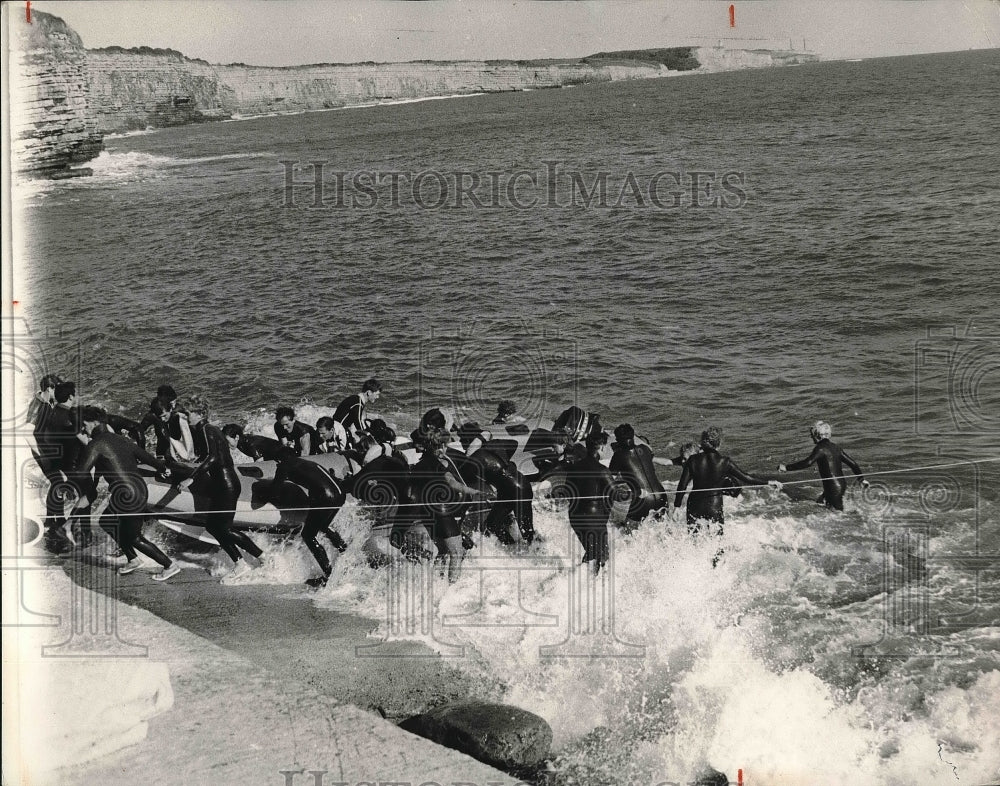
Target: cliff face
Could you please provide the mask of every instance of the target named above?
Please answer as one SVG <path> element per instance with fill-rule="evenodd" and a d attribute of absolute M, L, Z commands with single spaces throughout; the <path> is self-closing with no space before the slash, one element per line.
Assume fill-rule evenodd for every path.
<path fill-rule="evenodd" d="M 70 166 L 94 158 L 102 148 L 102 134 L 223 119 L 235 116 L 292 113 L 387 101 L 463 94 L 553 88 L 586 83 L 662 77 L 681 71 L 713 71 L 808 62 L 817 59 L 810 54 L 686 47 L 601 53 L 580 60 L 486 61 L 330 64 L 278 68 L 235 65 L 218 66 L 187 58 L 177 51 L 150 48 L 85 50 L 79 37 L 59 18 L 35 11 L 30 25 L 21 14 L 11 14 L 12 68 L 11 82 L 13 155 L 15 171 L 30 175 L 67 176 Z"/>
<path fill-rule="evenodd" d="M 78 35 L 60 19 L 45 13 L 33 12 L 30 25 L 22 13 L 11 13 L 11 42 L 10 65 L 12 167 L 20 175 L 57 177 L 69 174 L 69 167 L 94 158 L 102 148 L 102 137 L 97 131 L 96 119 L 88 106 L 88 73 L 86 68 L 87 54 Z"/>
<path fill-rule="evenodd" d="M 810 52 L 763 50 L 737 50 L 720 47 L 701 47 L 696 50 L 696 55 L 701 65 L 700 70 L 704 72 L 715 72 L 796 65 L 817 62 L 818 58 Z"/>
<path fill-rule="evenodd" d="M 87 52 L 86 73 L 90 89 L 90 103 L 101 132 L 107 133 L 184 124 L 231 117 L 235 104 L 233 91 L 220 81 L 216 67 L 169 50 L 125 50 L 114 47 L 106 50 L 91 50 Z"/>
<path fill-rule="evenodd" d="M 651 61 L 578 61 L 484 62 L 476 61 L 338 64 L 279 68 L 238 65 L 214 66 L 167 51 L 110 49 L 89 51 L 86 67 L 91 88 L 91 103 L 102 133 L 248 115 L 298 112 L 393 100 L 476 93 L 551 88 L 583 83 L 666 76 L 670 71 L 663 63 Z"/>

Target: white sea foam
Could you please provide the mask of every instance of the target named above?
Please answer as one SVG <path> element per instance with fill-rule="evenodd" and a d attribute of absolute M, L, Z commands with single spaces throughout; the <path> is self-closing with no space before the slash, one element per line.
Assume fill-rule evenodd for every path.
<path fill-rule="evenodd" d="M 412 583 L 398 595 L 416 601 L 407 615 L 387 607 L 387 570 L 372 572 L 361 559 L 341 558 L 329 587 L 317 594 L 317 603 L 383 620 L 375 637 L 418 639 L 448 656 L 464 648 L 457 667 L 504 681 L 504 699 L 544 716 L 554 728 L 557 780 L 598 780 L 621 783 L 692 779 L 707 766 L 762 784 L 862 784 L 953 783 L 955 765 L 962 779 L 981 784 L 995 779 L 1000 757 L 1000 720 L 988 709 L 1000 701 L 997 645 L 973 663 L 955 662 L 954 675 L 943 679 L 930 639 L 904 634 L 888 647 L 914 653 L 903 660 L 866 659 L 852 655 L 852 646 L 877 642 L 883 633 L 882 552 L 861 516 L 849 522 L 830 513 L 769 517 L 760 514 L 777 500 L 766 492 L 734 503 L 724 537 L 689 537 L 682 524 L 652 523 L 629 536 L 614 534 L 614 602 L 608 601 L 609 578 L 593 580 L 580 564 L 581 550 L 561 511 L 550 502 L 536 501 L 536 527 L 545 540 L 516 556 L 487 538 L 469 556 L 462 579 L 451 587 L 428 565 L 409 567 Z M 590 603 L 592 634 L 571 633 L 569 609 Z M 856 540 L 832 544 L 824 536 L 831 526 L 860 526 Z M 838 611 L 836 604 L 855 595 L 873 597 Z M 364 527 L 358 511 L 336 521 Z M 727 551 L 715 570 L 710 562 L 720 544 Z M 555 647 L 568 657 L 542 657 L 543 647 Z M 577 610 L 574 626 L 586 628 L 588 615 Z"/>
<path fill-rule="evenodd" d="M 93 177 L 79 180 L 66 181 L 77 187 L 81 187 L 133 180 L 142 180 L 167 176 L 173 169 L 240 159 L 255 159 L 273 157 L 268 153 L 240 153 L 188 158 L 178 158 L 134 151 L 118 152 L 105 150 L 86 165 L 93 171 Z"/>

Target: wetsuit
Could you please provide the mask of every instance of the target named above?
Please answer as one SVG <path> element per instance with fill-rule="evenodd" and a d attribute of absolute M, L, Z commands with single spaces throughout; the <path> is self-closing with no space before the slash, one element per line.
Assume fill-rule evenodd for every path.
<path fill-rule="evenodd" d="M 447 483 L 446 476 L 450 474 L 457 483 L 466 483 L 455 461 L 457 457 L 447 456 L 442 460 L 434 452 L 426 451 L 411 471 L 414 498 L 421 504 L 420 514 L 431 521 L 431 525 L 428 529 L 433 539 L 437 541 L 462 536 L 461 523 L 468 507 L 466 494 Z"/>
<path fill-rule="evenodd" d="M 236 448 L 255 461 L 262 460 L 276 460 L 283 456 L 295 455 L 292 449 L 282 445 L 280 441 L 261 435 L 245 435 L 239 438 Z"/>
<path fill-rule="evenodd" d="M 835 510 L 843 511 L 843 496 L 847 486 L 847 481 L 843 474 L 843 464 L 847 464 L 860 481 L 864 481 L 864 476 L 858 463 L 835 443 L 828 439 L 821 439 L 815 446 L 809 457 L 801 461 L 786 465 L 786 470 L 791 471 L 802 470 L 816 463 L 823 483 L 823 492 L 818 501 Z"/>
<path fill-rule="evenodd" d="M 195 453 L 200 462 L 191 474 L 193 495 L 208 497 L 208 513 L 205 514 L 205 527 L 234 562 L 241 558 L 237 546 L 258 559 L 262 554 L 260 548 L 243 532 L 231 529 L 242 487 L 239 475 L 235 468 L 228 442 L 218 427 L 201 420 L 192 427 L 192 435 L 195 447 Z"/>
<path fill-rule="evenodd" d="M 599 415 L 587 412 L 576 406 L 572 406 L 561 413 L 554 423 L 553 430 L 566 429 L 570 432 L 573 441 L 583 441 L 590 434 L 601 430 Z"/>
<path fill-rule="evenodd" d="M 485 522 L 486 530 L 493 533 L 503 542 L 509 541 L 510 536 L 506 526 L 511 515 L 515 518 L 522 536 L 529 544 L 534 540 L 532 501 L 533 493 L 530 483 L 510 459 L 518 446 L 515 440 L 496 439 L 488 441 L 470 456 L 471 460 L 479 466 L 479 475 L 496 489 L 497 497 Z"/>
<path fill-rule="evenodd" d="M 640 522 L 652 511 L 661 509 L 668 504 L 668 496 L 655 472 L 653 465 L 653 455 L 651 449 L 645 444 L 615 442 L 612 446 L 613 452 L 609 467 L 612 473 L 620 474 L 628 486 L 631 494 L 628 518 L 633 521 Z"/>
<path fill-rule="evenodd" d="M 353 443 L 359 434 L 366 430 L 365 411 L 365 402 L 362 394 L 354 394 L 344 399 L 338 406 L 333 416 L 334 420 L 340 423 L 344 427 L 349 440 Z"/>
<path fill-rule="evenodd" d="M 332 574 L 332 567 L 325 551 L 316 538 L 321 531 L 339 551 L 344 552 L 347 547 L 340 535 L 329 527 L 346 500 L 346 494 L 341 485 L 327 469 L 312 461 L 296 457 L 287 457 L 278 464 L 274 478 L 274 489 L 278 489 L 282 481 L 289 481 L 303 487 L 307 491 L 310 508 L 302 529 L 301 536 L 327 578 Z"/>
<path fill-rule="evenodd" d="M 401 547 L 405 533 L 418 516 L 417 507 L 412 504 L 409 464 L 400 456 L 390 453 L 371 460 L 355 475 L 350 479 L 350 493 L 358 499 L 361 504 L 369 507 L 375 519 L 375 526 L 391 526 L 390 541 L 396 548 Z"/>
<path fill-rule="evenodd" d="M 319 438 L 314 428 L 300 421 L 295 421 L 290 432 L 278 423 L 274 423 L 274 431 L 279 442 L 293 451 L 296 456 L 316 454 Z M 304 450 L 302 440 L 305 435 L 309 435 L 310 447 L 308 451 Z"/>
<path fill-rule="evenodd" d="M 733 481 L 732 479 L 727 477 L 721 486 L 725 487 L 722 493 L 735 498 L 740 496 L 742 493 L 742 488 Z M 670 460 L 673 465 L 683 467 L 686 461 L 682 454 Z"/>
<path fill-rule="evenodd" d="M 569 518 L 571 526 L 584 548 L 583 562 L 595 561 L 602 567 L 607 561 L 609 552 L 607 527 L 612 505 L 611 499 L 614 486 L 613 475 L 594 457 L 589 455 L 578 461 L 566 464 L 566 487 L 570 493 Z"/>
<path fill-rule="evenodd" d="M 107 424 L 110 430 L 120 435 L 129 437 L 139 446 L 145 448 L 145 440 L 139 423 L 123 416 L 109 414 L 107 417 Z"/>
<path fill-rule="evenodd" d="M 75 472 L 84 448 L 78 436 L 80 430 L 77 412 L 74 408 L 56 404 L 48 413 L 36 436 L 36 443 L 39 449 L 37 460 L 50 483 L 46 498 L 46 514 L 45 527 L 51 529 L 59 528 L 65 523 L 64 508 L 66 495 L 71 492 L 81 494 Z"/>
<path fill-rule="evenodd" d="M 29 406 L 29 409 L 26 420 L 33 424 L 33 434 L 37 435 L 38 433 L 46 428 L 48 420 L 54 409 L 54 404 L 41 398 L 36 395 Z"/>
<path fill-rule="evenodd" d="M 687 523 L 689 532 L 696 532 L 700 530 L 702 520 L 719 523 L 721 532 L 721 526 L 724 522 L 722 487 L 731 485 L 731 479 L 745 485 L 765 485 L 767 481 L 747 474 L 740 469 L 730 458 L 721 454 L 713 448 L 703 446 L 703 452 L 693 455 L 686 461 L 678 484 L 674 502 L 675 507 L 681 506 L 687 484 L 693 481 L 693 490 L 688 494 L 687 509 Z"/>
<path fill-rule="evenodd" d="M 446 418 L 443 412 L 437 408 L 430 409 L 422 416 L 417 428 L 411 432 L 410 437 L 415 447 L 419 451 L 423 451 L 427 449 L 427 436 L 435 430 L 442 430 L 446 428 Z"/>
<path fill-rule="evenodd" d="M 156 455 L 168 458 L 172 457 L 171 444 L 171 439 L 184 442 L 184 430 L 180 423 L 180 416 L 182 412 L 180 409 L 173 409 L 166 423 L 153 411 L 148 412 L 138 424 L 139 432 L 144 435 L 151 426 L 154 430 L 156 438 L 155 451 Z"/>
<path fill-rule="evenodd" d="M 96 480 L 103 476 L 109 485 L 110 500 L 101 518 L 100 525 L 119 545 L 129 560 L 136 559 L 138 550 L 164 567 L 169 567 L 172 561 L 142 534 L 149 489 L 138 471 L 138 462 L 152 466 L 161 472 L 166 469 L 166 464 L 148 453 L 129 439 L 102 429 L 94 432 L 80 459 L 76 472 L 79 483 L 90 505 L 96 498 Z M 93 469 L 96 473 L 93 478 L 90 474 Z"/>

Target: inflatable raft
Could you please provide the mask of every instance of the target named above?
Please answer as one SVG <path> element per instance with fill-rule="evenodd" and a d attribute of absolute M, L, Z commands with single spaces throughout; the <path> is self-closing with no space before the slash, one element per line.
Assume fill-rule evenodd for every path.
<path fill-rule="evenodd" d="M 285 480 L 278 489 L 273 488 L 277 462 L 273 460 L 260 460 L 235 466 L 241 480 L 241 494 L 237 502 L 233 525 L 234 529 L 281 533 L 289 533 L 301 527 L 308 511 L 308 494 L 299 486 Z M 204 531 L 205 513 L 212 508 L 203 487 L 197 482 L 187 489 L 180 489 L 170 481 L 158 479 L 151 468 L 143 468 L 148 494 L 148 509 L 169 528 L 184 535 L 211 543 L 216 541 Z M 548 429 L 520 423 L 508 426 L 496 425 L 487 427 L 493 439 L 517 443 L 511 459 L 522 473 L 529 476 L 536 473 L 546 460 L 554 460 L 558 454 L 554 446 L 564 438 Z M 326 467 L 335 478 L 343 480 L 361 469 L 360 463 L 337 453 L 329 453 L 302 457 Z M 411 439 L 399 437 L 395 445 L 411 465 L 416 463 L 420 456 Z M 451 447 L 464 453 L 464 449 L 457 437 Z"/>

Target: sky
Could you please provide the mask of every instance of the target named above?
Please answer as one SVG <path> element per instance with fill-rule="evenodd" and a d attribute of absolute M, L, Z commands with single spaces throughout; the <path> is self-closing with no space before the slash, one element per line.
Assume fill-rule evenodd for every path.
<path fill-rule="evenodd" d="M 60 16 L 79 33 L 88 49 L 112 45 L 171 48 L 213 63 L 243 62 L 256 65 L 295 65 L 324 62 L 399 61 L 422 59 L 509 59 L 579 57 L 601 51 L 688 45 L 724 45 L 736 48 L 803 48 L 827 58 L 855 58 L 1000 47 L 1000 0 L 734 0 L 736 27 L 729 27 L 729 0 L 430 0 L 423 2 L 382 0 L 36 0 L 31 8 Z"/>

